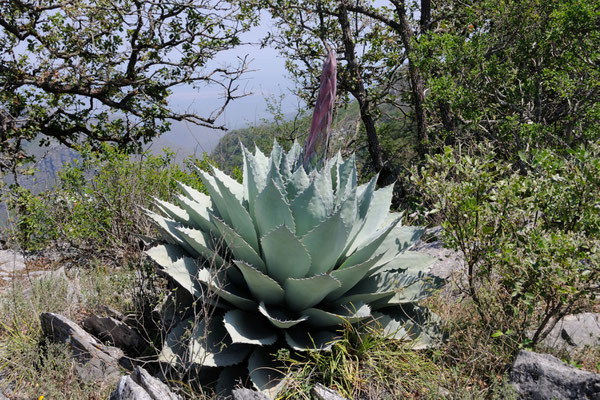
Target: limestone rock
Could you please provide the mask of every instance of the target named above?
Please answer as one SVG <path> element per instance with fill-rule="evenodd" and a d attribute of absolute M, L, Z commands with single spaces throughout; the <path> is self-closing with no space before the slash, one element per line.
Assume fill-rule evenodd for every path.
<path fill-rule="evenodd" d="M 259 392 L 250 389 L 244 388 L 234 389 L 232 392 L 232 399 L 235 400 L 269 400 L 269 398 L 263 394 Z"/>
<path fill-rule="evenodd" d="M 570 400 L 581 399 L 600 400 L 600 374 L 579 370 L 562 362 L 557 358 L 550 355 L 521 350 L 514 361 L 509 374 L 510 382 L 522 398 L 536 400 L 550 399 L 561 400 Z"/>
<path fill-rule="evenodd" d="M 168 386 L 156 378 L 151 376 L 146 370 L 140 367 L 136 367 L 134 371 L 128 376 L 122 377 L 118 384 L 116 389 L 110 395 L 109 400 L 181 400 L 181 397 L 173 393 Z"/>
<path fill-rule="evenodd" d="M 135 351 L 141 348 L 145 343 L 141 336 L 134 330 L 123 322 L 111 317 L 101 317 L 93 315 L 87 318 L 83 323 L 83 328 L 103 341 L 109 341 L 117 347 L 127 350 Z"/>
<path fill-rule="evenodd" d="M 41 313 L 40 319 L 43 332 L 55 342 L 64 343 L 69 346 L 74 358 L 77 362 L 77 371 L 81 379 L 85 381 L 117 381 L 121 375 L 121 369 L 119 363 L 124 356 L 123 351 L 117 348 L 103 345 L 95 338 L 69 319 L 61 315 L 52 313 Z"/>
<path fill-rule="evenodd" d="M 560 320 L 542 343 L 547 346 L 557 349 L 563 349 L 572 350 L 588 346 L 593 347 L 600 346 L 600 314 L 596 313 L 583 313 L 575 315 L 569 315 Z"/>
<path fill-rule="evenodd" d="M 312 390 L 313 397 L 319 400 L 347 400 L 347 399 L 334 390 L 326 387 L 318 383 Z"/>

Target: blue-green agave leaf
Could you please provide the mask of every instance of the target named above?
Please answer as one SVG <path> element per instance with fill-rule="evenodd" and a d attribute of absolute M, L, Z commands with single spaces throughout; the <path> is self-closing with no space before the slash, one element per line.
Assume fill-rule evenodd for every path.
<path fill-rule="evenodd" d="M 303 316 L 299 318 L 290 317 L 288 312 L 286 312 L 283 308 L 275 306 L 268 306 L 262 301 L 259 306 L 259 310 L 271 323 L 273 326 L 283 329 L 287 329 L 304 321 L 309 317 Z"/>
<path fill-rule="evenodd" d="M 295 232 L 295 223 L 290 206 L 285 199 L 283 194 L 273 180 L 270 180 L 256 199 L 254 210 L 255 220 L 259 235 L 262 236 L 283 224 L 288 227 L 291 232 Z"/>
<path fill-rule="evenodd" d="M 262 346 L 274 344 L 277 339 L 277 332 L 265 321 L 261 321 L 256 313 L 250 313 L 239 310 L 232 310 L 225 313 L 223 320 L 224 325 L 233 343 L 243 343 Z"/>
<path fill-rule="evenodd" d="M 376 232 L 386 217 L 391 203 L 393 192 L 393 184 L 385 187 L 374 192 L 366 214 L 364 217 L 362 225 L 353 242 L 349 249 L 347 254 L 351 254 L 356 249 L 363 246 Z"/>
<path fill-rule="evenodd" d="M 248 200 L 248 206 L 250 214 L 254 219 L 254 204 L 258 195 L 264 188 L 266 184 L 266 179 L 268 164 L 258 160 L 242 145 L 243 163 L 243 176 L 244 198 Z"/>
<path fill-rule="evenodd" d="M 289 202 L 296 198 L 299 194 L 303 192 L 308 188 L 310 184 L 310 180 L 304 169 L 305 168 L 299 168 L 294 172 L 293 172 L 286 184 L 286 196 Z"/>
<path fill-rule="evenodd" d="M 264 262 L 253 247 L 244 240 L 236 231 L 219 219 L 211 215 L 211 221 L 217 228 L 220 232 L 223 239 L 236 259 L 243 260 L 257 269 L 262 272 L 266 272 L 266 267 Z"/>
<path fill-rule="evenodd" d="M 412 349 L 422 349 L 430 346 L 435 343 L 439 336 L 438 317 L 426 308 L 413 304 L 400 307 L 393 307 L 385 309 L 379 312 L 372 312 L 376 322 L 383 330 L 384 334 L 399 340 L 412 341 Z"/>
<path fill-rule="evenodd" d="M 325 167 L 320 173 L 313 171 L 315 174 L 314 179 L 314 183 L 323 200 L 328 214 L 332 212 L 334 205 L 334 196 L 333 187 L 331 179 L 331 172 L 329 168 Z"/>
<path fill-rule="evenodd" d="M 193 325 L 193 319 L 187 319 L 180 322 L 171 330 L 167 336 L 160 353 L 158 359 L 159 362 L 163 362 L 173 366 L 179 366 L 184 365 L 188 341 L 190 336 Z"/>
<path fill-rule="evenodd" d="M 183 227 L 181 224 L 173 220 L 166 218 L 147 210 L 145 210 L 147 216 L 154 221 L 156 227 L 161 234 L 162 239 L 171 244 L 178 245 L 185 249 L 190 254 L 195 256 L 199 255 L 192 247 L 187 244 L 177 229 Z"/>
<path fill-rule="evenodd" d="M 369 306 L 363 303 L 358 303 L 354 304 L 346 304 L 342 306 L 338 306 L 334 310 L 328 311 L 316 308 L 310 308 L 303 311 L 301 314 L 308 317 L 307 324 L 317 327 L 328 327 L 337 326 L 346 323 L 352 324 L 371 317 L 371 310 Z"/>
<path fill-rule="evenodd" d="M 196 260 L 184 256 L 184 257 L 176 261 L 163 269 L 163 271 L 183 288 L 189 292 L 194 297 L 198 298 L 203 296 L 203 292 L 200 284 L 196 278 L 198 272 L 201 268 L 198 264 Z"/>
<path fill-rule="evenodd" d="M 298 237 L 301 237 L 318 225 L 328 216 L 328 208 L 314 181 L 308 187 L 293 200 L 290 206 L 294 219 L 296 228 L 295 232 Z"/>
<path fill-rule="evenodd" d="M 309 308 L 317 304 L 322 300 L 330 293 L 341 286 L 341 282 L 329 275 L 323 274 L 301 279 L 296 279 L 290 278 L 285 281 L 284 286 L 286 303 L 292 310 L 299 311 Z"/>
<path fill-rule="evenodd" d="M 195 202 L 203 205 L 209 208 L 212 203 L 209 196 L 181 182 L 177 182 L 178 187 L 187 198 Z"/>
<path fill-rule="evenodd" d="M 340 297 L 350 290 L 367 275 L 373 266 L 376 265 L 383 256 L 383 254 L 380 254 L 360 264 L 351 267 L 338 269 L 331 272 L 331 276 L 332 276 L 341 282 L 341 287 L 335 290 L 326 296 L 325 300 L 328 301 L 334 300 Z"/>
<path fill-rule="evenodd" d="M 248 360 L 248 373 L 253 384 L 258 390 L 269 398 L 274 399 L 283 388 L 284 384 L 284 375 L 281 371 L 283 365 L 275 361 L 276 348 L 255 347 Z"/>
<path fill-rule="evenodd" d="M 231 219 L 227 205 L 220 191 L 215 178 L 206 172 L 196 167 L 196 170 L 209 194 L 214 206 L 217 210 L 221 219 L 227 223 L 228 225 L 233 226 L 233 223 Z"/>
<path fill-rule="evenodd" d="M 417 282 L 420 278 L 411 275 L 401 274 L 396 271 L 388 271 L 373 275 L 362 280 L 336 302 L 345 303 L 351 302 L 355 304 L 358 302 L 363 302 L 371 304 L 384 299 L 388 299 L 392 297 L 403 288 Z"/>
<path fill-rule="evenodd" d="M 198 270 L 197 280 L 204 284 L 214 293 L 219 297 L 240 309 L 248 311 L 255 311 L 258 306 L 257 303 L 250 299 L 250 294 L 228 281 L 223 275 L 210 271 L 206 269 Z"/>
<path fill-rule="evenodd" d="M 234 365 L 242 362 L 254 347 L 248 344 L 233 343 L 226 330 L 221 319 L 215 316 L 211 316 L 208 320 L 208 324 L 206 318 L 200 320 L 194 327 L 189 345 L 189 361 L 193 364 L 201 366 L 216 367 L 221 367 Z"/>
<path fill-rule="evenodd" d="M 187 211 L 171 203 L 163 201 L 157 198 L 153 198 L 154 205 L 166 215 L 173 220 L 177 222 L 185 225 L 189 225 L 192 223 L 192 219 Z"/>
<path fill-rule="evenodd" d="M 177 230 L 183 239 L 199 254 L 212 266 L 219 268 L 227 265 L 227 262 L 216 252 L 209 248 L 211 246 L 210 239 L 207 234 L 200 230 L 196 229 L 181 227 L 183 228 L 177 228 Z"/>
<path fill-rule="evenodd" d="M 239 268 L 251 293 L 256 300 L 270 304 L 279 304 L 284 298 L 284 290 L 275 280 L 242 261 L 236 260 L 234 262 Z"/>
<path fill-rule="evenodd" d="M 424 231 L 424 228 L 411 226 L 403 226 L 398 224 L 385 239 L 376 251 L 376 253 L 385 253 L 384 259 L 382 261 L 381 266 L 394 259 L 399 255 L 407 251 L 422 235 Z"/>
<path fill-rule="evenodd" d="M 219 232 L 210 220 L 210 213 L 213 213 L 218 216 L 218 212 L 216 210 L 212 210 L 210 201 L 208 205 L 199 203 L 184 196 L 181 195 L 176 197 L 177 200 L 180 205 L 190 216 L 191 221 L 190 225 L 205 232 L 209 232 L 214 235 L 220 236 Z"/>
<path fill-rule="evenodd" d="M 237 199 L 238 203 L 242 203 L 244 199 L 244 190 L 243 185 L 225 173 L 214 166 L 212 166 L 213 175 L 217 182 L 221 182 L 222 185 L 226 187 L 229 192 Z M 224 193 L 220 190 L 222 195 Z"/>
<path fill-rule="evenodd" d="M 215 181 L 221 193 L 223 200 L 227 207 L 232 224 L 231 226 L 235 227 L 235 231 L 258 253 L 260 251 L 259 247 L 257 234 L 254 223 L 250 215 L 240 201 L 218 177 Z"/>
<path fill-rule="evenodd" d="M 145 251 L 146 254 L 161 267 L 164 268 L 175 262 L 186 254 L 180 246 L 169 244 L 159 244 Z"/>
<path fill-rule="evenodd" d="M 285 335 L 286 341 L 291 348 L 298 351 L 330 351 L 333 345 L 339 338 L 337 334 L 333 332 L 325 330 L 321 330 L 313 331 L 307 330 L 305 326 L 297 326 L 299 327 L 294 327 L 285 331 Z"/>
<path fill-rule="evenodd" d="M 391 223 L 387 228 L 377 231 L 374 236 L 367 240 L 363 246 L 359 248 L 344 261 L 340 267 L 341 268 L 347 268 L 362 263 L 370 258 L 376 253 L 383 242 L 388 236 L 400 221 L 399 219 Z"/>
<path fill-rule="evenodd" d="M 340 210 L 339 210 L 305 235 L 301 240 L 311 257 L 312 261 L 308 276 L 326 273 L 332 270 L 344 249 L 347 237 L 351 229 L 344 223 Z"/>
<path fill-rule="evenodd" d="M 284 224 L 265 235 L 261 240 L 268 275 L 280 283 L 285 282 L 287 278 L 302 278 L 308 273 L 311 263 L 311 258 L 303 244 L 299 240 Z"/>
<path fill-rule="evenodd" d="M 428 272 L 430 268 L 436 260 L 435 258 L 428 255 L 417 252 L 407 251 L 399 255 L 398 255 L 384 265 L 377 266 L 368 273 L 372 274 L 390 270 L 395 270 L 402 271 L 403 274 L 416 275 L 423 272 Z"/>

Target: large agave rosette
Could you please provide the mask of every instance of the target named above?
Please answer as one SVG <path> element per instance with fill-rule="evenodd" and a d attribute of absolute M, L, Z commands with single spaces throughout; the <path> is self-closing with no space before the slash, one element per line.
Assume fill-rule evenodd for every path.
<path fill-rule="evenodd" d="M 163 215 L 150 213 L 162 233 L 163 243 L 147 251 L 163 272 L 174 280 L 196 302 L 209 303 L 216 307 L 210 318 L 200 319 L 192 317 L 180 321 L 168 335 L 161 354 L 161 360 L 172 364 L 225 367 L 247 363 L 247 372 L 260 390 L 270 389 L 269 369 L 263 368 L 276 347 L 287 346 L 296 350 L 327 350 L 336 339 L 340 325 L 377 320 L 386 333 L 397 339 L 410 340 L 419 345 L 426 345 L 430 338 L 427 328 L 427 312 L 417 304 L 439 281 L 425 272 L 431 263 L 429 257 L 410 251 L 411 245 L 422 235 L 422 228 L 401 225 L 401 214 L 389 212 L 392 195 L 392 185 L 376 190 L 376 178 L 358 187 L 354 157 L 344 160 L 339 154 L 327 162 L 321 170 L 305 170 L 301 148 L 296 143 L 287 154 L 276 142 L 269 158 L 257 149 L 254 155 L 244 148 L 243 185 L 213 167 L 212 174 L 198 171 L 210 196 L 183 185 L 178 206 L 158 200 L 156 204 Z M 230 376 L 232 371 L 226 370 L 223 375 Z"/>

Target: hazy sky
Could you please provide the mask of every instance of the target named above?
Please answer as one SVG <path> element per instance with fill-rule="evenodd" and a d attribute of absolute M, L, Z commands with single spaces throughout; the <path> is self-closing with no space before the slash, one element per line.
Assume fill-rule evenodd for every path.
<path fill-rule="evenodd" d="M 248 54 L 251 61 L 250 70 L 239 83 L 241 91 L 250 92 L 254 94 L 231 102 L 218 122 L 230 129 L 240 128 L 251 124 L 258 123 L 264 118 L 269 118 L 264 98 L 272 96 L 278 97 L 282 93 L 286 95 L 282 108 L 285 113 L 292 113 L 298 106 L 298 100 L 289 92 L 293 87 L 293 82 L 287 75 L 284 65 L 284 61 L 279 55 L 277 51 L 271 48 L 262 48 L 257 44 L 250 44 L 222 53 L 212 62 L 212 66 L 236 62 L 237 57 L 242 57 Z M 153 147 L 161 147 L 168 146 L 175 150 L 198 154 L 204 151 L 210 151 L 217 143 L 223 132 L 184 123 L 173 123 L 171 132 L 167 133 L 157 140 Z M 177 110 L 194 112 L 200 115 L 207 115 L 212 110 L 218 108 L 222 101 L 218 98 L 222 93 L 217 87 L 204 89 L 199 91 L 190 87 L 184 86 L 175 89 L 169 99 L 171 106 Z M 260 25 L 241 37 L 243 42 L 258 43 L 267 33 L 271 28 L 271 20 L 264 14 Z"/>

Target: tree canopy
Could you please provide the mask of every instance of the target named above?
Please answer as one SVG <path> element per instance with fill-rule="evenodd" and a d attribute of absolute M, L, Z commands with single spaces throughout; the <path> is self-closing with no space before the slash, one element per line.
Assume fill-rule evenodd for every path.
<path fill-rule="evenodd" d="M 73 146 L 85 141 L 96 147 L 103 142 L 111 142 L 123 147 L 137 146 L 166 131 L 172 119 L 212 127 L 229 102 L 243 94 L 235 83 L 247 69 L 247 59 L 242 59 L 235 65 L 212 67 L 209 62 L 221 51 L 229 49 L 240 43 L 240 34 L 250 28 L 257 20 L 248 10 L 235 3 L 218 0 L 9 0 L 0 2 L 0 154 L 0 168 L 7 169 L 28 158 L 23 148 L 24 143 L 40 138 L 43 145 L 53 138 L 68 146 Z M 175 86 L 188 84 L 198 88 L 208 85 L 218 85 L 223 93 L 221 106 L 205 115 L 175 111 L 166 100 Z"/>

